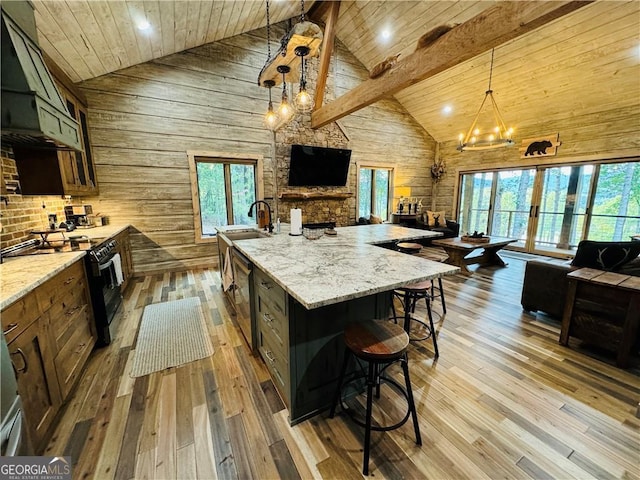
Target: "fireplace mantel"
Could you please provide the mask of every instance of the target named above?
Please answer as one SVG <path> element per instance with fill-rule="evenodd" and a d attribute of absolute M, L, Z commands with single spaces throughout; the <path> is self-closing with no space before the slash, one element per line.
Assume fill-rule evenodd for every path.
<path fill-rule="evenodd" d="M 283 192 L 279 194 L 278 198 L 284 200 L 344 200 L 350 198 L 354 196 L 354 194 L 349 192 Z"/>

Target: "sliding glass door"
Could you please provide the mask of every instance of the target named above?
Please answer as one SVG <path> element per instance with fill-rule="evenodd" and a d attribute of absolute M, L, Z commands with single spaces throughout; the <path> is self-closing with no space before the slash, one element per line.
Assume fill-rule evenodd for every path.
<path fill-rule="evenodd" d="M 635 162 L 544 166 L 528 169 L 519 169 L 469 173 L 461 175 L 458 218 L 461 225 L 461 233 L 484 232 L 492 236 L 508 237 L 519 240 L 511 246 L 530 252 L 546 254 L 570 254 L 582 239 L 612 241 L 629 240 L 631 235 L 640 234 L 640 162 Z"/>
<path fill-rule="evenodd" d="M 519 239 L 515 245 L 524 248 L 527 237 L 527 232 L 535 172 L 534 168 L 524 170 L 505 170 L 493 172 L 485 172 L 463 175 L 459 216 L 462 233 L 482 232 L 489 235 Z"/>
<path fill-rule="evenodd" d="M 594 169 L 592 164 L 582 166 L 568 166 L 544 168 L 539 171 L 542 182 L 541 197 L 535 204 L 532 219 L 536 226 L 534 244 L 531 250 L 543 252 L 548 251 L 567 251 L 575 248 L 583 236 L 590 190 L 591 181 Z"/>

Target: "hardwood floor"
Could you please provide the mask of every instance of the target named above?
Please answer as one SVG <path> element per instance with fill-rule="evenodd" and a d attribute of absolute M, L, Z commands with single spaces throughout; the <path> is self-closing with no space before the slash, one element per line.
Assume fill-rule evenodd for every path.
<path fill-rule="evenodd" d="M 119 479 L 142 478 L 254 479 L 361 478 L 363 432 L 342 412 L 329 420 L 326 413 L 290 428 L 286 411 L 261 360 L 250 354 L 221 294 L 217 270 L 197 270 L 136 278 L 126 294 L 114 343 L 94 352 L 45 454 L 73 456 L 74 478 Z M 476 268 L 472 277 L 456 276 L 444 280 L 448 313 L 442 317 L 440 303 L 435 302 L 440 358 L 434 362 L 431 341 L 410 345 L 410 369 L 423 440 L 421 448 L 415 445 L 411 422 L 390 433 L 373 432 L 370 473 L 375 478 L 537 478 L 640 478 L 640 419 L 635 416 L 640 394 L 638 367 L 623 371 L 613 366 L 613 357 L 558 345 L 559 322 L 523 312 L 519 303 L 524 266 L 523 256 L 504 253 L 509 268 Z M 129 377 L 140 318 L 146 304 L 198 295 L 203 303 L 215 354 L 209 358 L 135 379 Z M 378 419 L 404 413 L 394 394 L 384 386 L 373 412 Z M 441 257 L 437 250 L 425 249 L 428 256 Z M 400 368 L 394 365 L 392 374 L 401 379 Z"/>

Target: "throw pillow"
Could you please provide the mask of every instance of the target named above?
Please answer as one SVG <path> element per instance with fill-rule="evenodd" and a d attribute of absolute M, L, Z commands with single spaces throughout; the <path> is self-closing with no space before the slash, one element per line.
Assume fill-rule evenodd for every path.
<path fill-rule="evenodd" d="M 613 271 L 633 260 L 640 254 L 640 242 L 603 242 L 584 240 L 579 243 L 574 259 L 571 264 L 574 266 L 584 268 L 591 268 L 608 271 Z"/>
<path fill-rule="evenodd" d="M 370 215 L 370 223 L 373 224 L 381 224 L 382 222 L 382 221 L 381 217 L 373 215 Z"/>
<path fill-rule="evenodd" d="M 438 227 L 442 228 L 446 227 L 445 211 L 434 212 L 432 211 L 427 211 L 427 225 L 430 227 Z"/>

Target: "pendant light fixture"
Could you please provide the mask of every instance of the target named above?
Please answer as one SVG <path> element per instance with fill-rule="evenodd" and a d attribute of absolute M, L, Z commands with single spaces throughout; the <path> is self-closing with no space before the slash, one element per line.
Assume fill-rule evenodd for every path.
<path fill-rule="evenodd" d="M 269 90 L 269 98 L 268 109 L 264 118 L 264 125 L 270 130 L 275 130 L 277 125 L 278 125 L 279 119 L 278 113 L 274 111 L 272 100 L 272 89 L 276 82 L 272 80 L 266 80 L 262 83 Z M 266 0 L 267 37 L 267 60 L 265 66 L 269 61 L 271 56 L 270 33 L 270 21 L 269 0 Z"/>
<path fill-rule="evenodd" d="M 514 145 L 512 137 L 513 132 L 513 128 L 507 128 L 503 119 L 500 113 L 491 88 L 492 75 L 494 56 L 494 49 L 492 49 L 491 56 L 491 62 L 488 89 L 477 113 L 466 135 L 460 133 L 459 141 L 457 149 L 461 151 L 494 149 Z M 477 127 L 478 120 L 487 99 L 490 99 L 492 108 L 493 117 L 496 125 L 492 131 L 482 132 Z"/>
<path fill-rule="evenodd" d="M 290 71 L 290 67 L 287 65 L 280 65 L 277 67 L 277 71 L 282 74 L 282 80 L 283 86 L 281 102 L 278 108 L 278 115 L 282 121 L 286 122 L 290 119 L 294 112 L 293 106 L 289 103 L 288 96 L 286 80 L 286 76 Z"/>
<path fill-rule="evenodd" d="M 269 94 L 269 100 L 268 109 L 265 115 L 264 120 L 264 124 L 267 128 L 271 130 L 275 130 L 279 120 L 279 116 L 277 112 L 273 108 L 271 90 L 275 83 L 273 80 L 265 80 L 263 84 L 268 88 Z"/>
<path fill-rule="evenodd" d="M 311 112 L 314 106 L 314 98 L 307 92 L 306 87 L 305 72 L 306 74 L 306 64 L 305 57 L 309 55 L 310 51 L 309 47 L 302 45 L 295 48 L 294 53 L 301 58 L 301 72 L 299 92 L 296 96 L 294 101 L 296 109 L 299 113 L 307 113 Z M 300 22 L 305 22 L 304 0 L 301 0 L 301 17 Z"/>

